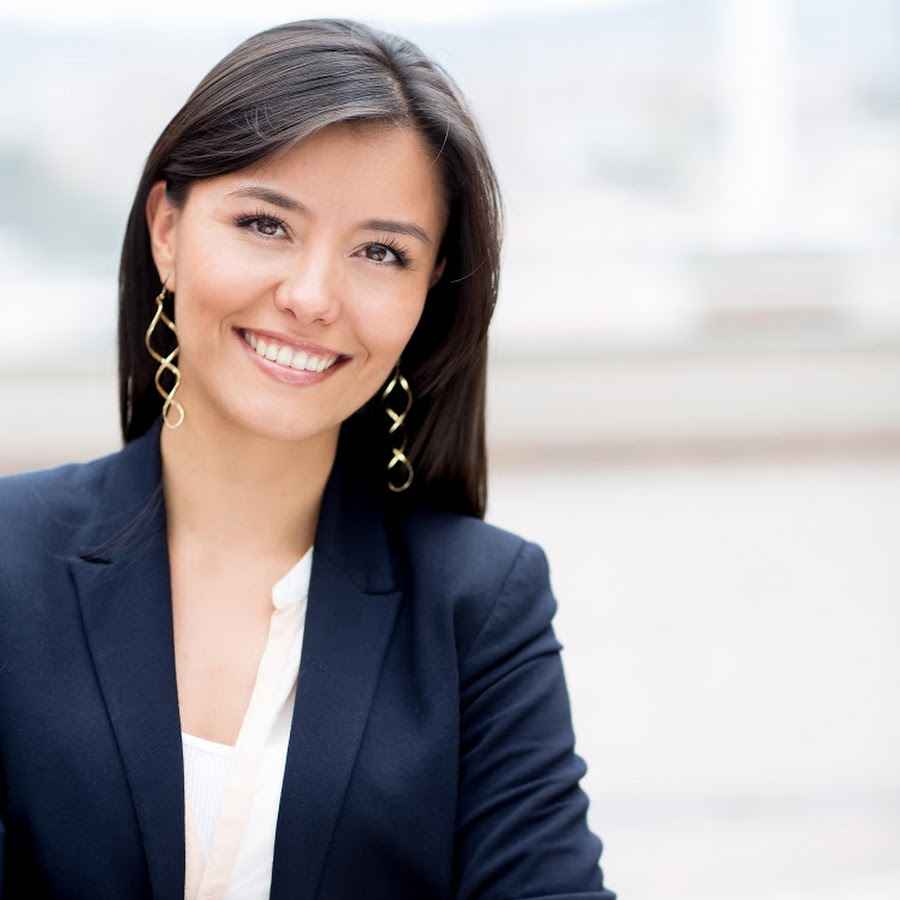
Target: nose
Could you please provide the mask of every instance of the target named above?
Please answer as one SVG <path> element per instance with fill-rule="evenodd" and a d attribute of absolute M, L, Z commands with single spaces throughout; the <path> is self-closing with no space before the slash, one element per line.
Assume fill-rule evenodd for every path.
<path fill-rule="evenodd" d="M 340 312 L 339 289 L 337 274 L 323 249 L 317 253 L 310 253 L 283 278 L 276 291 L 274 303 L 278 309 L 292 315 L 301 326 L 315 323 L 330 324 L 335 321 Z"/>

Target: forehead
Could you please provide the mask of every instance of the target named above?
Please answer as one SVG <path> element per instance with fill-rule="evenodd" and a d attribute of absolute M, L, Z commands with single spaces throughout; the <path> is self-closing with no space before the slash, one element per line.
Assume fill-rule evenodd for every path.
<path fill-rule="evenodd" d="M 445 199 L 436 154 L 417 130 L 408 126 L 363 122 L 330 125 L 292 146 L 241 170 L 209 180 L 216 194 L 223 195 L 240 184 L 259 183 L 276 187 L 306 205 L 314 216 L 360 218 L 368 215 L 385 217 L 394 216 L 411 218 L 436 231 L 444 214 Z"/>

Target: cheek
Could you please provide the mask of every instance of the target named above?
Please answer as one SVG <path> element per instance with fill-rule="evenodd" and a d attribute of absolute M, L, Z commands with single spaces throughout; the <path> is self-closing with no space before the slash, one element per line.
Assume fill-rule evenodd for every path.
<path fill-rule="evenodd" d="M 253 295 L 253 286 L 256 280 L 252 274 L 252 268 L 248 266 L 234 253 L 223 252 L 222 245 L 209 238 L 199 239 L 193 235 L 179 249 L 180 268 L 185 277 L 179 276 L 177 296 L 182 300 L 178 311 L 185 328 L 193 333 L 196 327 L 201 328 L 207 335 L 211 334 L 210 323 L 228 316 L 246 304 L 246 298 Z"/>
<path fill-rule="evenodd" d="M 424 311 L 425 289 L 407 288 L 371 295 L 352 305 L 352 309 L 347 310 L 354 320 L 354 327 L 361 341 L 373 356 L 379 355 L 395 357 L 399 355 L 414 331 Z"/>

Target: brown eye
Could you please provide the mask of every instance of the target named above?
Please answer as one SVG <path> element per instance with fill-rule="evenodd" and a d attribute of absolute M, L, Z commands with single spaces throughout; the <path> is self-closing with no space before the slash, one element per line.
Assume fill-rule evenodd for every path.
<path fill-rule="evenodd" d="M 369 251 L 373 250 L 376 254 L 375 261 L 383 262 L 387 253 L 391 252 L 389 249 L 382 245 L 376 244 L 368 246 Z"/>
<path fill-rule="evenodd" d="M 258 212 L 252 215 L 246 215 L 240 216 L 235 219 L 235 224 L 239 227 L 250 231 L 266 238 L 273 238 L 278 236 L 277 231 L 280 227 L 287 234 L 286 224 L 279 218 L 262 212 Z"/>
<path fill-rule="evenodd" d="M 366 245 L 365 249 L 368 254 L 371 250 L 376 254 L 375 257 L 369 256 L 372 261 L 382 265 L 393 265 L 404 269 L 408 264 L 409 260 L 407 255 L 403 248 L 391 240 L 387 240 L 380 242 Z M 388 253 L 393 259 L 385 259 Z"/>
<path fill-rule="evenodd" d="M 257 219 L 259 231 L 264 234 L 271 236 L 275 236 L 280 225 L 272 219 Z"/>

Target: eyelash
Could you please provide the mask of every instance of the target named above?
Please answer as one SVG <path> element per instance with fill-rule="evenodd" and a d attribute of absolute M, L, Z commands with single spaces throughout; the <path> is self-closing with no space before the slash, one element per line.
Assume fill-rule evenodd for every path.
<path fill-rule="evenodd" d="M 249 230 L 251 225 L 258 222 L 264 222 L 269 225 L 279 226 L 287 233 L 287 225 L 283 220 L 262 210 L 256 210 L 253 214 L 237 216 L 234 220 L 236 226 Z M 406 268 L 409 264 L 409 258 L 408 253 L 404 247 L 391 237 L 386 237 L 381 240 L 367 245 L 372 246 L 384 247 L 392 252 L 396 257 L 396 262 L 380 262 L 376 260 L 369 260 L 379 265 L 395 265 L 399 268 Z M 258 234 L 265 239 L 274 239 L 273 235 Z"/>

